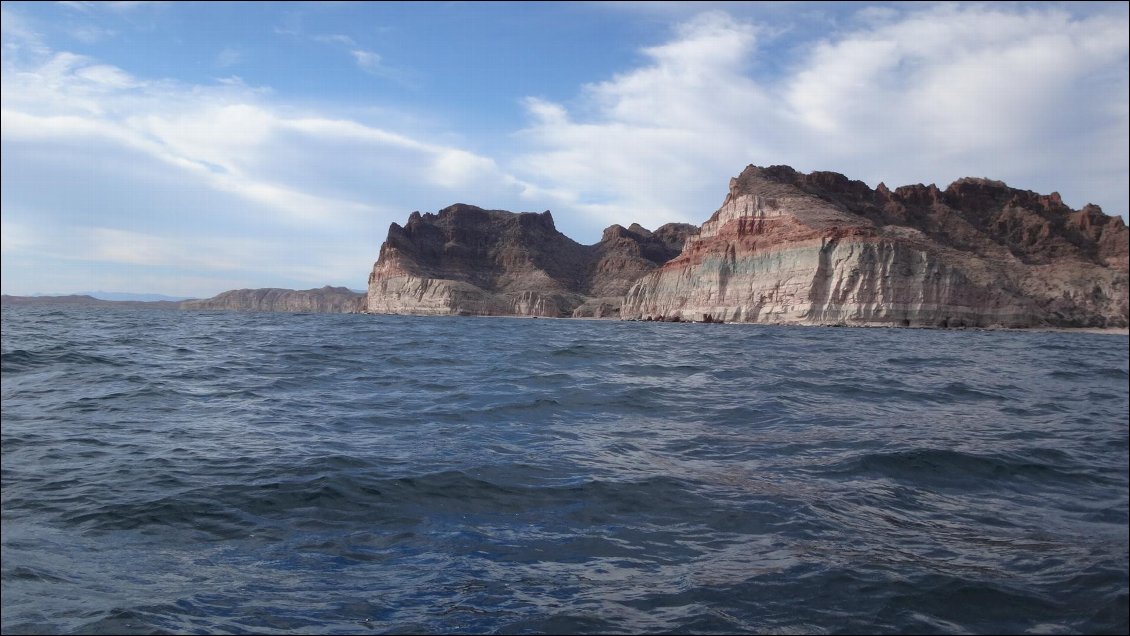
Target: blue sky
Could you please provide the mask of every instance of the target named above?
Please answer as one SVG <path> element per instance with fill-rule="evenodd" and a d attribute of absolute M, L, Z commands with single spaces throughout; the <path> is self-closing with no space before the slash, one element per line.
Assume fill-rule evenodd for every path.
<path fill-rule="evenodd" d="M 593 243 L 610 223 L 704 222 L 725 197 L 728 179 L 750 163 L 839 172 L 875 184 L 948 183 L 961 176 L 984 176 L 1043 193 L 1058 191 L 1072 208 L 1096 202 L 1109 214 L 1127 216 L 1130 132 L 1128 3 L 530 3 L 317 3 L 5 2 L 2 6 L 2 249 L 0 255 L 3 293 L 20 294 L 103 290 L 205 297 L 231 288 L 342 285 L 362 290 L 390 223 L 459 202 L 515 211 L 552 210 L 559 229 L 581 243 Z"/>

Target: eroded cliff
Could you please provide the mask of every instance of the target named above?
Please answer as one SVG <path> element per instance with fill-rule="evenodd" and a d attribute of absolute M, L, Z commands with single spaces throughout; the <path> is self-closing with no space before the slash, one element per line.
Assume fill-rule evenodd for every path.
<path fill-rule="evenodd" d="M 366 308 L 371 313 L 442 315 L 509 315 L 559 317 L 579 316 L 618 317 L 623 296 L 637 279 L 678 254 L 686 237 L 698 229 L 693 226 L 670 224 L 653 233 L 635 224 L 628 229 L 615 225 L 607 229 L 599 243 L 589 246 L 579 244 L 557 231 L 550 213 L 514 213 L 457 203 L 434 214 L 413 213 L 404 226 L 393 223 L 369 278 Z"/>
<path fill-rule="evenodd" d="M 881 183 L 876 189 L 832 172 L 799 173 L 786 166 L 749 167 L 733 180 L 723 205 L 685 245 L 680 254 L 630 287 L 620 315 L 627 319 L 836 324 L 876 324 L 950 326 L 1008 326 L 1126 327 L 1130 316 L 1127 299 L 1127 228 L 1121 218 L 1108 216 L 1091 204 L 1076 212 L 1064 205 L 1058 194 L 1040 195 L 985 179 L 960 179 L 944 190 L 919 184 L 891 190 Z"/>

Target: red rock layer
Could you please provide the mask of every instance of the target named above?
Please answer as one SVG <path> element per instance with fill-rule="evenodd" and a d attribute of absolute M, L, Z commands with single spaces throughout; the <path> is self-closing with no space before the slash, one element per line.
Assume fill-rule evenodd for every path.
<path fill-rule="evenodd" d="M 942 191 L 932 185 L 905 186 L 892 191 L 881 183 L 876 189 L 833 172 L 799 173 L 787 166 L 749 167 L 733 180 L 724 204 L 704 225 L 699 235 L 688 240 L 682 253 L 632 287 L 622 309 L 622 317 L 643 319 L 862 324 L 1005 326 L 1126 326 L 1129 316 L 1127 298 L 1127 253 L 1130 234 L 1121 218 L 1108 216 L 1091 204 L 1078 211 L 1068 208 L 1056 193 L 1045 195 L 1010 188 L 1001 182 L 970 178 L 958 180 Z"/>

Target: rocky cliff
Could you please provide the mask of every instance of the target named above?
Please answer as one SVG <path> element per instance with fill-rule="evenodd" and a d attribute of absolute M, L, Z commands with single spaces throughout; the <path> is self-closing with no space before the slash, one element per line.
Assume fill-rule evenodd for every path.
<path fill-rule="evenodd" d="M 550 213 L 515 213 L 457 204 L 433 214 L 412 213 L 404 227 L 393 223 L 369 278 L 366 308 L 371 313 L 450 315 L 512 315 L 558 317 L 578 316 L 617 317 L 623 296 L 635 281 L 679 253 L 687 236 L 698 230 L 692 225 L 667 224 L 653 233 L 635 224 L 628 228 L 615 225 L 607 229 L 599 243 L 588 246 L 577 243 L 557 231 Z"/>
<path fill-rule="evenodd" d="M 1032 327 L 1037 326 L 1126 327 L 1130 318 L 1127 297 L 1128 230 L 1121 218 L 1107 216 L 1091 204 L 1078 211 L 1068 208 L 1056 193 L 1041 195 L 985 179 L 960 179 L 943 190 L 934 186 L 912 185 L 891 190 L 881 183 L 876 189 L 832 172 L 799 173 L 786 166 L 748 167 L 731 185 L 722 207 L 687 241 L 679 255 L 635 283 L 628 292 L 620 314 L 627 319 L 790 323 Z"/>
<path fill-rule="evenodd" d="M 301 312 L 318 313 L 351 313 L 360 312 L 364 307 L 365 295 L 342 287 L 325 286 L 317 289 L 297 290 L 271 288 L 231 290 L 208 299 L 185 301 L 179 304 L 182 309 L 211 309 L 245 311 Z"/>

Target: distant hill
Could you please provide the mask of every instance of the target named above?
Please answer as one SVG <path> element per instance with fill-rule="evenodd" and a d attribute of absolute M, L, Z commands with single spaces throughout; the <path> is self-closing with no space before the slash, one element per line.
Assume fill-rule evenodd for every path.
<path fill-rule="evenodd" d="M 79 294 L 56 296 L 15 296 L 7 294 L 0 296 L 0 305 L 6 306 L 13 305 L 44 305 L 67 306 L 107 306 L 175 309 L 180 307 L 181 302 L 164 300 L 158 301 L 121 300 L 117 301 L 99 299 L 87 294 Z"/>
<path fill-rule="evenodd" d="M 90 292 L 79 292 L 75 295 L 83 295 L 90 296 L 96 299 L 111 301 L 130 301 L 149 302 L 164 301 L 177 302 L 194 299 L 192 297 L 180 296 L 172 296 L 150 293 L 146 294 L 123 292 L 88 291 Z"/>
<path fill-rule="evenodd" d="M 90 294 L 19 296 L 3 295 L 0 302 L 3 306 L 25 305 L 158 308 L 168 309 L 291 312 L 322 313 L 357 313 L 363 311 L 365 293 L 352 291 L 344 287 L 325 286 L 317 289 L 299 290 L 272 288 L 229 290 L 209 299 L 167 300 L 149 300 L 127 299 L 117 300 L 101 299 Z M 152 296 L 173 298 L 159 295 L 118 293 L 112 295 L 137 298 Z"/>
<path fill-rule="evenodd" d="M 180 308 L 199 310 L 212 309 L 244 311 L 295 312 L 324 313 L 359 313 L 364 307 L 365 294 L 352 291 L 344 287 L 325 286 L 317 289 L 299 290 L 272 288 L 229 290 L 209 299 L 187 301 L 180 303 Z"/>

